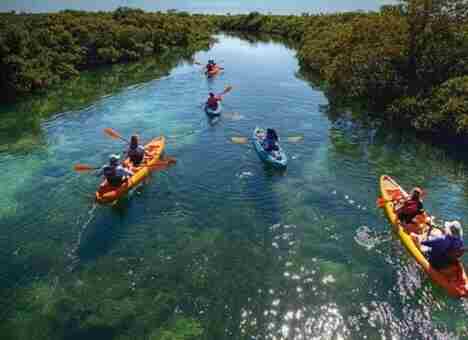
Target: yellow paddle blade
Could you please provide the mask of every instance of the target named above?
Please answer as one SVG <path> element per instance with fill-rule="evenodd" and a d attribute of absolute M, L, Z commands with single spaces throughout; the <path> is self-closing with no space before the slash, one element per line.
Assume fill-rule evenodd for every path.
<path fill-rule="evenodd" d="M 231 137 L 231 141 L 236 144 L 247 144 L 248 142 L 248 138 L 244 137 Z"/>
<path fill-rule="evenodd" d="M 304 136 L 291 136 L 287 138 L 288 143 L 289 142 L 294 142 L 292 143 L 299 142 L 300 142 L 304 140 Z"/>
<path fill-rule="evenodd" d="M 78 164 L 74 166 L 74 170 L 78 172 L 83 172 L 92 171 L 98 169 L 95 167 L 93 167 L 89 165 L 83 164 Z"/>
<path fill-rule="evenodd" d="M 122 137 L 117 132 L 110 128 L 105 128 L 104 131 L 106 134 L 115 139 L 122 139 Z"/>
<path fill-rule="evenodd" d="M 160 160 L 153 165 L 151 166 L 151 170 L 154 171 L 161 171 L 165 170 L 171 166 L 176 164 L 176 159 L 172 157 L 167 157 L 164 159 Z"/>

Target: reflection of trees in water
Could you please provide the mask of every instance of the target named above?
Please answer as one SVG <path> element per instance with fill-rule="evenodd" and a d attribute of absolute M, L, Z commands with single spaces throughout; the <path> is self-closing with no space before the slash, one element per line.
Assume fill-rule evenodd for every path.
<path fill-rule="evenodd" d="M 28 152 L 45 143 L 41 125 L 42 121 L 58 113 L 81 109 L 107 95 L 129 86 L 149 81 L 156 78 L 167 76 L 172 69 L 183 60 L 188 60 L 192 58 L 193 52 L 181 49 L 181 50 L 155 57 L 149 58 L 142 62 L 126 64 L 118 64 L 111 66 L 105 66 L 92 71 L 83 72 L 80 77 L 72 79 L 42 94 L 27 97 L 17 104 L 0 107 L 0 115 L 1 119 L 0 128 L 0 151 L 4 150 L 10 152 Z"/>
<path fill-rule="evenodd" d="M 236 31 L 222 31 L 227 36 L 238 38 L 248 42 L 253 46 L 251 47 L 257 47 L 257 43 L 277 43 L 282 44 L 291 49 L 296 49 L 299 47 L 298 43 L 290 39 L 285 38 L 279 34 L 273 34 L 258 32 L 254 33 L 250 32 Z"/>

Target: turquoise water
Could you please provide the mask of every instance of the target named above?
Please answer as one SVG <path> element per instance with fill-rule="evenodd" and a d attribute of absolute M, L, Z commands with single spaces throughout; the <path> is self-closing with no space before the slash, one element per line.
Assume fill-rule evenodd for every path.
<path fill-rule="evenodd" d="M 127 6 L 141 8 L 147 11 L 152 11 L 174 9 L 185 11 L 200 13 L 215 13 L 219 14 L 232 13 L 244 13 L 253 11 L 257 11 L 265 13 L 284 14 L 299 14 L 303 12 L 317 13 L 324 12 L 348 11 L 361 10 L 376 10 L 383 5 L 396 2 L 395 1 L 373 0 L 363 0 L 356 2 L 345 0 L 340 0 L 326 1 L 322 0 L 313 2 L 308 0 L 280 1 L 276 0 L 272 1 L 223 0 L 219 1 L 195 0 L 188 1 L 180 0 L 162 0 L 158 1 L 138 0 L 111 0 L 107 1 L 81 0 L 74 1 L 54 0 L 45 1 L 25 0 L 3 0 L 0 4 L 0 11 L 9 11 L 13 10 L 31 12 L 48 12 L 68 9 L 97 11 L 102 10 L 106 11 L 115 9 L 121 6 Z"/>
<path fill-rule="evenodd" d="M 393 339 L 466 338 L 467 303 L 449 298 L 421 273 L 392 234 L 386 220 L 374 204 L 378 194 L 378 178 L 383 172 L 392 175 L 406 187 L 418 184 L 427 190 L 426 208 L 440 218 L 467 221 L 467 155 L 450 147 L 436 147 L 379 123 L 370 123 L 357 118 L 357 112 L 330 106 L 324 94 L 301 78 L 294 51 L 276 42 L 248 42 L 222 34 L 209 52 L 198 53 L 194 59 L 205 61 L 211 57 L 221 60 L 226 72 L 208 81 L 196 66 L 181 61 L 166 76 L 142 77 L 144 81 L 98 90 L 93 86 L 107 80 L 153 67 L 122 66 L 123 70 L 109 69 L 81 84 L 83 97 L 64 90 L 31 107 L 43 108 L 60 101 L 67 109 L 46 120 L 22 126 L 18 111 L 6 116 L 18 121 L 2 127 L 0 158 L 3 183 L 0 189 L 0 260 L 0 295 L 3 306 L 0 328 L 14 339 L 47 339 L 57 332 L 57 338 L 126 339 L 160 338 L 160 327 L 176 332 L 180 321 L 188 329 L 192 319 L 204 329 L 203 339 Z M 149 182 L 115 207 L 95 206 L 93 196 L 100 179 L 71 171 L 75 163 L 102 165 L 110 153 L 121 151 L 125 145 L 106 136 L 102 130 L 110 126 L 126 137 L 137 132 L 144 141 L 161 134 L 167 136 L 167 154 L 178 159 L 176 167 L 153 175 Z M 262 164 L 250 144 L 240 146 L 229 141 L 232 136 L 250 136 L 256 126 L 271 126 L 278 130 L 290 159 L 286 172 L 275 171 Z M 201 105 L 209 91 L 221 92 L 226 85 L 232 85 L 234 90 L 225 97 L 223 115 L 217 123 L 207 119 Z M 304 136 L 303 142 L 286 142 L 290 136 Z"/>

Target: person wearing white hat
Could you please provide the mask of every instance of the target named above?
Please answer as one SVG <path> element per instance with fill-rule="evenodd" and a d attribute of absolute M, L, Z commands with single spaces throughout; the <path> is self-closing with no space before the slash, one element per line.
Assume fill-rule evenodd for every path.
<path fill-rule="evenodd" d="M 413 238 L 420 244 L 430 248 L 430 250 L 427 255 L 430 263 L 435 269 L 443 269 L 449 266 L 457 263 L 459 258 L 464 254 L 463 230 L 459 221 L 452 221 L 450 222 L 445 222 L 443 231 L 441 235 L 435 237 L 431 237 L 426 240 L 421 241 L 421 237 L 413 234 Z"/>
<path fill-rule="evenodd" d="M 97 176 L 102 176 L 103 174 L 108 183 L 112 186 L 117 187 L 121 185 L 125 180 L 132 176 L 133 176 L 133 172 L 119 164 L 120 156 L 115 154 L 109 156 L 109 164 L 104 166 L 98 173 Z"/>

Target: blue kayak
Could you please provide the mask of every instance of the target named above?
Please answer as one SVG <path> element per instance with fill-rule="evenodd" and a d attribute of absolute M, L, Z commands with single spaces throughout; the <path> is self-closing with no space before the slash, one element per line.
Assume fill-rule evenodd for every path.
<path fill-rule="evenodd" d="M 221 115 L 222 107 L 221 103 L 218 103 L 218 108 L 215 110 L 214 110 L 210 108 L 206 105 L 205 106 L 205 111 L 208 116 L 219 116 Z"/>
<path fill-rule="evenodd" d="M 279 150 L 267 151 L 264 148 L 263 143 L 266 137 L 266 130 L 261 128 L 256 127 L 253 133 L 253 142 L 256 150 L 260 158 L 265 162 L 277 168 L 286 168 L 288 160 L 287 156 L 284 151 L 281 147 L 277 141 L 276 145 Z"/>

